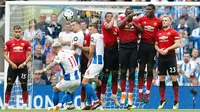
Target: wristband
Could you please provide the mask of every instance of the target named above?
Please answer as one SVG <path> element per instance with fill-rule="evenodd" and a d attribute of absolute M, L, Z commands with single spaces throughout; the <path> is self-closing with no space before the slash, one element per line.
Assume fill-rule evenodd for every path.
<path fill-rule="evenodd" d="M 22 63 L 25 65 L 26 65 L 26 62 Z"/>

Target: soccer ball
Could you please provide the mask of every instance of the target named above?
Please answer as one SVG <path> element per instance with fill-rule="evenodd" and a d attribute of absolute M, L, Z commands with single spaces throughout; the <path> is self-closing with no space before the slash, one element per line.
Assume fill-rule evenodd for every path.
<path fill-rule="evenodd" d="M 65 11 L 64 9 L 63 16 L 64 18 L 69 21 L 73 19 L 74 13 L 72 10 L 68 9 L 66 9 Z"/>

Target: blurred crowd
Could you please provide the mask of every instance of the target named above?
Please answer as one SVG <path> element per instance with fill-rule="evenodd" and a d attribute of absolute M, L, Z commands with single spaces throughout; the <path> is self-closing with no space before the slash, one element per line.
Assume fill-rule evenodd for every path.
<path fill-rule="evenodd" d="M 59 41 L 62 45 L 64 49 L 70 49 L 71 40 L 73 33 L 71 29 L 70 21 L 66 21 L 64 25 L 58 22 L 56 14 L 51 14 L 51 22 L 47 24 L 46 19 L 47 17 L 45 13 L 41 13 L 38 21 L 35 19 L 30 20 L 28 29 L 25 28 L 23 38 L 27 40 L 31 43 L 33 50 L 33 60 L 28 63 L 29 71 L 33 78 L 33 85 L 55 85 L 59 79 L 60 73 L 60 69 L 59 65 L 54 66 L 52 70 L 47 70 L 44 74 L 40 74 L 40 70 L 44 69 L 48 64 L 52 62 L 55 56 L 55 51 L 51 49 L 52 42 Z M 200 86 L 200 61 L 199 57 L 200 41 L 200 7 L 194 6 L 157 6 L 156 16 L 162 19 L 163 14 L 169 14 L 173 17 L 173 22 L 172 27 L 179 32 L 181 39 L 181 44 L 180 48 L 176 49 L 177 62 L 178 66 L 179 79 L 178 79 L 180 86 Z M 87 27 L 90 22 L 94 22 L 98 23 L 100 29 L 103 16 L 104 17 L 103 13 L 96 11 L 78 11 L 79 15 L 77 18 L 81 21 L 80 23 L 82 31 L 86 34 L 88 33 Z M 196 0 L 99 0 L 102 1 L 127 1 L 142 2 L 146 1 L 157 2 L 191 2 Z M 142 16 L 145 12 L 144 11 L 144 7 L 132 6 L 133 10 L 138 13 L 138 17 Z M 157 73 L 157 62 L 154 68 L 154 76 L 153 85 L 159 85 L 159 79 Z M 170 81 L 170 76 L 166 80 L 167 85 L 172 85 Z M 0 10 L 0 18 L 2 17 L 4 10 L 2 7 Z"/>

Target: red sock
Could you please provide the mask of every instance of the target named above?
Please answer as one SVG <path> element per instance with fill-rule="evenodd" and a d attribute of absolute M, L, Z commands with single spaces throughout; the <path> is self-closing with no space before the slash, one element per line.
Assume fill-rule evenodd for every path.
<path fill-rule="evenodd" d="M 151 87 L 153 78 L 151 77 L 147 77 L 147 84 L 146 89 L 147 93 L 146 91 L 146 97 L 144 98 L 148 99 L 149 97 Z M 149 92 L 148 93 L 148 91 L 149 91 Z"/>
<path fill-rule="evenodd" d="M 139 77 L 139 83 L 138 87 L 139 85 L 139 90 L 144 90 L 143 89 L 143 87 L 144 77 Z M 143 98 L 143 92 L 141 91 L 142 92 L 139 91 L 139 98 Z"/>
<path fill-rule="evenodd" d="M 106 87 L 107 83 L 105 84 L 106 83 L 102 83 L 101 88 L 101 94 L 105 94 L 106 90 Z"/>
<path fill-rule="evenodd" d="M 6 91 L 5 94 L 5 103 L 9 104 L 8 103 L 11 95 L 11 92 L 10 91 Z"/>
<path fill-rule="evenodd" d="M 160 96 L 162 101 L 165 101 L 165 88 L 159 88 Z"/>
<path fill-rule="evenodd" d="M 81 102 L 84 102 L 85 100 L 86 95 L 85 94 L 85 90 L 84 86 L 82 86 L 81 93 Z"/>
<path fill-rule="evenodd" d="M 27 104 L 28 96 L 28 92 L 27 91 L 23 91 L 22 94 L 23 103 L 26 104 Z"/>
<path fill-rule="evenodd" d="M 120 82 L 120 84 L 122 92 L 125 92 L 126 80 L 125 79 L 121 79 Z"/>
<path fill-rule="evenodd" d="M 172 81 L 174 93 L 174 101 L 178 101 L 178 92 L 179 86 L 177 81 L 173 82 Z"/>
<path fill-rule="evenodd" d="M 101 95 L 101 87 L 99 86 L 97 86 L 96 89 L 97 92 L 96 93 L 97 96 L 100 101 Z"/>
<path fill-rule="evenodd" d="M 118 85 L 117 81 L 112 81 L 112 94 L 116 94 L 117 93 L 117 89 Z"/>
<path fill-rule="evenodd" d="M 129 78 L 129 92 L 132 93 L 134 88 L 134 80 L 130 80 Z"/>

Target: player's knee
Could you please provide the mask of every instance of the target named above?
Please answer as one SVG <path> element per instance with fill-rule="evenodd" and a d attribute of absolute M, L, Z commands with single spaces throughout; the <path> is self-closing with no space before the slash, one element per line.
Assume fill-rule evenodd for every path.
<path fill-rule="evenodd" d="M 171 81 L 173 82 L 177 81 L 177 76 L 175 75 L 171 75 Z"/>
<path fill-rule="evenodd" d="M 13 86 L 13 84 L 7 84 L 6 92 L 7 91 L 11 91 Z"/>
<path fill-rule="evenodd" d="M 135 78 L 135 69 L 130 69 L 129 76 L 129 80 L 134 80 Z"/>
<path fill-rule="evenodd" d="M 159 80 L 162 82 L 165 81 L 165 76 L 160 76 Z"/>
<path fill-rule="evenodd" d="M 127 69 L 122 69 L 121 72 L 120 79 L 126 79 L 126 77 Z"/>
<path fill-rule="evenodd" d="M 27 91 L 27 85 L 25 84 L 21 84 L 22 89 L 23 91 Z"/>

